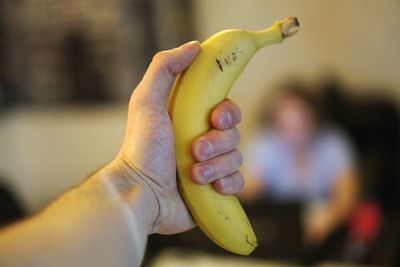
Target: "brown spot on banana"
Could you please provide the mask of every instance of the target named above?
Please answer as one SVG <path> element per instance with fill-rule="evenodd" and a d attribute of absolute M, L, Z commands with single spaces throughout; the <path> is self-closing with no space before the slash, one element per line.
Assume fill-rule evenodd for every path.
<path fill-rule="evenodd" d="M 219 67 L 219 68 L 221 71 L 222 73 L 223 71 L 223 70 L 221 62 L 217 59 L 216 58 L 216 62 Z"/>

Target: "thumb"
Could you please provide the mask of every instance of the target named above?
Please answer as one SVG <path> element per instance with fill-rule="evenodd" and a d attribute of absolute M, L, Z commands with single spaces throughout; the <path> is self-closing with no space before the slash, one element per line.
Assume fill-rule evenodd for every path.
<path fill-rule="evenodd" d="M 159 105 L 165 105 L 167 101 L 173 84 L 175 79 L 176 75 L 184 71 L 192 62 L 200 50 L 200 43 L 197 41 L 191 41 L 177 48 L 160 52 L 155 55 L 142 80 L 135 90 L 136 94 L 140 95 L 142 103 L 151 103 Z"/>

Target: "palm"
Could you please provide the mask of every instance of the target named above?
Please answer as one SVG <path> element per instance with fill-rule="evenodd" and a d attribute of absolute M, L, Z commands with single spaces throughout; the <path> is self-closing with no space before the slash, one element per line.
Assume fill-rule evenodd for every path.
<path fill-rule="evenodd" d="M 162 222 L 161 228 L 155 230 L 161 233 L 175 233 L 184 231 L 192 228 L 194 224 L 177 190 L 174 145 L 174 139 L 171 121 L 166 111 L 165 106 L 155 105 L 153 106 L 136 108 L 134 98 L 135 94 L 134 92 L 129 109 L 128 126 L 123 148 L 123 152 L 127 162 L 135 171 L 149 179 L 146 179 L 155 193 L 160 205 L 162 206 L 159 218 Z"/>

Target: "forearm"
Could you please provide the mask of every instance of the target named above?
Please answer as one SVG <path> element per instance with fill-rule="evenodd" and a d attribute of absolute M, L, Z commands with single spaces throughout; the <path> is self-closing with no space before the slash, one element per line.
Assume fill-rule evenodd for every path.
<path fill-rule="evenodd" d="M 349 171 L 343 174 L 348 177 L 343 177 L 339 181 L 335 186 L 333 191 L 333 195 L 329 204 L 328 205 L 327 214 L 329 214 L 329 223 L 331 228 L 334 228 L 338 225 L 342 224 L 346 220 L 353 210 L 358 200 L 358 180 L 356 175 L 354 171 Z"/>
<path fill-rule="evenodd" d="M 129 191 L 129 196 L 122 195 L 117 187 L 121 183 L 125 183 L 121 177 L 111 177 L 114 175 L 108 169 L 102 169 L 81 186 L 66 193 L 37 215 L 20 223 L 9 227 L 0 232 L 0 266 L 121 266 L 138 266 L 142 259 L 149 230 L 149 204 L 142 187 L 138 185 Z M 128 203 L 125 198 L 129 199 Z"/>
<path fill-rule="evenodd" d="M 261 179 L 261 175 L 258 174 L 254 172 L 252 172 L 246 169 L 242 170 L 243 175 L 245 178 L 245 184 L 244 189 L 240 194 L 239 196 L 241 200 L 247 203 L 251 203 L 256 201 L 263 197 L 262 196 L 265 186 Z"/>

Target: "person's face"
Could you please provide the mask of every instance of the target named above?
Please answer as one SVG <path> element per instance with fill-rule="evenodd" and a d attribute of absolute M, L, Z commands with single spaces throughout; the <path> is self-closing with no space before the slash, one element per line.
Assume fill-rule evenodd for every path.
<path fill-rule="evenodd" d="M 276 129 L 281 136 L 287 142 L 291 145 L 299 146 L 306 144 L 311 138 L 314 130 L 315 124 L 315 118 L 311 108 L 308 104 L 298 97 L 289 95 L 284 95 L 279 99 L 277 104 L 273 112 L 273 122 Z"/>

